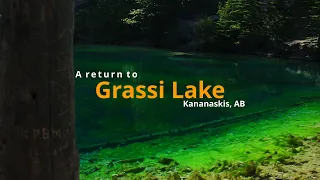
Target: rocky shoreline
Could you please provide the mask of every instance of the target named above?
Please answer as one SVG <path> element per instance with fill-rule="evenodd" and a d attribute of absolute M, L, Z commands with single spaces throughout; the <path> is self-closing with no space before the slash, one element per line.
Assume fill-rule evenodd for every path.
<path fill-rule="evenodd" d="M 234 50 L 230 50 L 231 55 L 232 54 L 239 55 L 251 55 L 263 57 L 274 58 L 281 58 L 299 60 L 304 60 L 319 61 L 318 38 L 316 37 L 311 37 L 299 40 L 295 40 L 284 43 L 281 47 L 279 47 L 276 49 L 270 50 L 266 52 L 251 52 Z M 195 53 L 199 52 L 199 50 L 201 46 L 201 41 L 197 42 L 199 43 L 191 42 L 187 45 L 183 47 L 180 47 L 178 50 L 185 52 L 195 52 Z"/>
<path fill-rule="evenodd" d="M 317 139 L 312 137 L 308 138 L 303 142 L 303 146 L 297 150 L 301 151 L 292 157 L 279 164 L 272 164 L 259 167 L 261 168 L 260 176 L 267 177 L 271 180 L 276 179 L 286 179 L 290 180 L 303 179 L 320 179 L 320 140 L 319 135 Z"/>
<path fill-rule="evenodd" d="M 280 47 L 276 49 L 270 50 L 266 52 L 254 52 L 242 51 L 234 50 L 230 49 L 230 52 L 209 52 L 201 50 L 202 42 L 201 40 L 193 40 L 185 45 L 174 48 L 159 47 L 145 41 L 143 42 L 137 42 L 121 44 L 112 44 L 119 46 L 128 46 L 148 48 L 167 49 L 165 50 L 177 51 L 187 53 L 213 53 L 211 54 L 219 53 L 217 54 L 250 55 L 271 58 L 280 58 L 298 60 L 303 60 L 320 61 L 319 57 L 318 42 L 318 37 L 310 37 L 303 39 L 299 40 L 295 40 L 287 42 Z M 77 44 L 82 44 L 81 42 Z M 82 43 L 85 44 L 87 43 Z"/>

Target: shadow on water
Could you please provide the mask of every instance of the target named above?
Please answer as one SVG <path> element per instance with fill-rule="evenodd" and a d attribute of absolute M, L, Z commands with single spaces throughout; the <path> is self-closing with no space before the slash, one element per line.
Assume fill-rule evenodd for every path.
<path fill-rule="evenodd" d="M 95 93 L 95 87 L 97 83 L 106 79 L 98 79 L 88 78 L 76 79 L 76 111 L 77 139 L 80 149 L 96 144 L 114 141 L 121 141 L 128 138 L 176 129 L 181 129 L 221 120 L 274 108 L 278 108 L 297 103 L 320 96 L 320 80 L 319 67 L 317 63 L 292 62 L 288 63 L 284 60 L 252 57 L 216 56 L 208 56 L 180 53 L 150 49 L 123 47 L 101 47 L 97 48 L 90 46 L 88 47 L 79 47 L 75 49 L 75 69 L 83 72 L 90 71 L 103 71 L 108 72 L 129 71 L 138 73 L 138 78 L 134 79 L 122 78 L 107 79 L 113 85 L 159 85 L 160 80 L 164 80 L 165 98 L 161 99 L 124 99 L 120 98 L 103 100 L 98 98 Z M 245 108 L 191 108 L 183 107 L 183 99 L 172 99 L 172 82 L 177 81 L 180 95 L 185 90 L 185 86 L 190 84 L 197 85 L 200 79 L 207 85 L 221 85 L 225 87 L 225 100 L 232 103 L 236 100 L 243 100 L 247 103 Z M 191 101 L 217 101 L 213 99 L 195 99 Z"/>

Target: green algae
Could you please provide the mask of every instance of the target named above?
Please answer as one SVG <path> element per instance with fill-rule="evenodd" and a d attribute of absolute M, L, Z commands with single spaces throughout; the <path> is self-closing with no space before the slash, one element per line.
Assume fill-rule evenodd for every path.
<path fill-rule="evenodd" d="M 320 121 L 319 102 L 315 102 L 291 108 L 286 111 L 264 115 L 252 121 L 248 118 L 247 123 L 242 122 L 230 124 L 219 127 L 213 128 L 200 132 L 178 137 L 166 137 L 148 142 L 131 144 L 127 146 L 113 149 L 104 149 L 95 153 L 88 154 L 90 161 L 82 157 L 81 170 L 81 179 L 93 180 L 99 178 L 109 178 L 115 175 L 133 178 L 151 177 L 150 173 L 160 174 L 171 172 L 171 177 L 178 177 L 170 171 L 175 170 L 182 174 L 195 170 L 199 172 L 194 176 L 200 176 L 199 173 L 213 172 L 220 173 L 226 171 L 235 176 L 255 176 L 258 172 L 258 164 L 279 163 L 290 163 L 289 159 L 294 154 L 303 151 L 303 145 L 302 140 L 307 138 L 317 140 L 317 132 L 320 132 Z M 143 156 L 143 161 L 131 161 L 129 160 Z M 129 170 L 137 173 L 125 173 Z"/>

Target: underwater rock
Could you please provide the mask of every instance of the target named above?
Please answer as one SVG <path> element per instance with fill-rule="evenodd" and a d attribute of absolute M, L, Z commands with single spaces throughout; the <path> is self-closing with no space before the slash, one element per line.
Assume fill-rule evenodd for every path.
<path fill-rule="evenodd" d="M 107 167 L 111 167 L 115 166 L 116 162 L 115 160 L 111 160 L 107 162 L 106 163 Z"/>
<path fill-rule="evenodd" d="M 303 146 L 303 142 L 297 137 L 292 135 L 289 135 L 287 142 L 290 147 L 294 147 L 295 148 L 301 146 Z"/>
<path fill-rule="evenodd" d="M 115 175 L 112 175 L 112 180 L 117 180 L 118 178 L 117 174 L 113 174 Z"/>
<path fill-rule="evenodd" d="M 191 180 L 205 180 L 205 178 L 203 178 L 201 174 L 199 174 L 201 173 L 197 171 L 193 171 L 193 173 L 186 179 Z"/>
<path fill-rule="evenodd" d="M 132 173 L 136 174 L 144 171 L 145 169 L 145 167 L 133 167 L 135 168 L 131 168 L 123 171 L 126 173 Z"/>
<path fill-rule="evenodd" d="M 159 171 L 165 172 L 169 171 L 173 169 L 174 169 L 175 166 L 178 165 L 175 161 L 173 161 L 168 165 L 164 166 L 158 169 L 161 170 Z"/>
<path fill-rule="evenodd" d="M 266 142 L 272 140 L 271 138 L 266 138 L 268 137 L 260 139 L 259 140 L 259 141 L 264 142 Z"/>
<path fill-rule="evenodd" d="M 231 165 L 231 170 L 235 170 L 239 168 L 244 166 L 244 163 L 240 161 L 236 161 L 238 162 L 233 162 Z"/>
<path fill-rule="evenodd" d="M 169 170 L 170 168 L 171 167 L 164 166 L 158 169 L 161 170 L 159 171 L 165 172 Z"/>
<path fill-rule="evenodd" d="M 294 160 L 291 158 L 287 159 L 284 159 L 281 163 L 285 165 L 292 165 L 296 164 L 295 160 Z"/>
<path fill-rule="evenodd" d="M 291 158 L 289 155 L 283 154 L 281 155 L 277 158 L 277 161 L 284 164 L 287 160 Z"/>
<path fill-rule="evenodd" d="M 143 162 L 144 160 L 144 158 L 136 158 L 132 159 L 126 159 L 117 161 L 117 163 L 132 163 Z"/>
<path fill-rule="evenodd" d="M 160 180 L 156 175 L 152 174 L 146 174 L 148 175 L 144 178 L 142 179 L 145 180 Z"/>
<path fill-rule="evenodd" d="M 269 160 L 273 158 L 273 156 L 271 155 L 267 155 L 269 156 L 266 156 L 264 160 Z"/>
<path fill-rule="evenodd" d="M 157 161 L 161 164 L 166 165 L 170 165 L 172 162 L 177 163 L 174 159 L 168 158 L 161 158 Z"/>
<path fill-rule="evenodd" d="M 228 169 L 229 165 L 228 161 L 224 160 L 220 163 L 219 161 L 218 166 L 220 165 L 220 166 L 217 170 L 217 172 L 221 172 L 227 169 Z"/>
<path fill-rule="evenodd" d="M 91 163 L 96 163 L 94 162 L 98 161 L 98 158 L 96 157 L 91 157 L 91 158 L 87 160 Z"/>
<path fill-rule="evenodd" d="M 320 133 L 318 133 L 316 137 L 317 142 L 320 142 Z"/>
<path fill-rule="evenodd" d="M 303 147 L 296 147 L 298 148 L 293 148 L 292 151 L 294 153 L 299 153 L 303 151 Z"/>
<path fill-rule="evenodd" d="M 190 167 L 186 167 L 182 169 L 182 172 L 188 173 L 193 171 L 192 170 Z"/>
<path fill-rule="evenodd" d="M 242 167 L 244 167 L 245 164 L 244 163 L 240 161 L 233 162 L 229 162 L 226 160 L 222 160 L 224 161 L 219 161 L 214 165 L 210 168 L 207 170 L 210 172 L 220 173 L 226 171 L 230 171 L 228 172 L 236 170 Z M 206 173 L 208 172 L 203 172 Z"/>
<path fill-rule="evenodd" d="M 83 171 L 82 172 L 83 174 L 88 175 L 93 173 L 99 170 L 99 167 L 95 166 L 90 166 L 90 167 Z"/>
<path fill-rule="evenodd" d="M 254 175 L 258 174 L 258 170 L 260 170 L 256 167 L 258 167 L 257 163 L 253 162 L 255 161 L 251 161 L 247 164 L 246 164 L 243 174 L 245 176 L 256 176 Z"/>
<path fill-rule="evenodd" d="M 158 146 L 160 144 L 158 142 L 154 142 L 149 145 L 151 146 Z"/>
<path fill-rule="evenodd" d="M 146 167 L 145 171 L 148 173 L 155 172 L 157 169 L 157 167 L 149 166 L 150 167 Z"/>
<path fill-rule="evenodd" d="M 118 174 L 113 174 L 112 176 L 112 180 L 118 180 L 118 178 L 123 177 L 127 174 L 123 173 L 120 173 Z"/>
<path fill-rule="evenodd" d="M 318 139 L 317 136 L 310 136 L 303 139 L 307 141 L 310 140 L 317 140 Z"/>
<path fill-rule="evenodd" d="M 197 148 L 199 145 L 197 144 L 191 144 L 187 146 L 188 147 L 183 148 L 184 150 Z"/>
<path fill-rule="evenodd" d="M 181 180 L 181 179 L 180 175 L 176 172 L 170 172 L 167 178 L 167 180 Z"/>

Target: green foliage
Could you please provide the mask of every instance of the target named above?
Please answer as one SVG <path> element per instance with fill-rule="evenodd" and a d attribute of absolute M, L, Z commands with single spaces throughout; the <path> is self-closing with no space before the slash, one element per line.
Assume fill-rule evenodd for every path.
<path fill-rule="evenodd" d="M 219 7 L 218 14 L 220 18 L 217 24 L 217 33 L 222 36 L 229 40 L 230 44 L 237 45 L 243 45 L 255 47 L 259 42 L 260 38 L 264 36 L 264 26 L 263 22 L 264 18 L 264 13 L 262 10 L 262 5 L 259 1 L 253 0 L 228 0 L 224 5 L 220 4 Z"/>
<path fill-rule="evenodd" d="M 313 26 L 315 31 L 316 31 L 318 39 L 318 55 L 320 55 L 320 0 L 313 0 L 312 8 L 311 8 L 310 12 L 311 16 L 312 26 Z"/>
<path fill-rule="evenodd" d="M 143 20 L 146 14 L 145 13 L 143 9 L 132 9 L 129 14 L 129 17 L 124 18 L 123 21 L 125 23 L 131 25 L 141 25 L 143 24 Z"/>
<path fill-rule="evenodd" d="M 196 22 L 195 29 L 197 36 L 202 39 L 209 39 L 209 41 L 211 41 L 215 38 L 212 37 L 215 35 L 216 28 L 214 27 L 216 26 L 214 20 L 210 17 L 205 17 Z"/>
<path fill-rule="evenodd" d="M 266 1 L 260 0 L 224 0 L 220 1 L 204 0 L 92 0 L 88 0 L 76 9 L 75 36 L 75 41 L 97 42 L 108 44 L 121 44 L 133 42 L 147 42 L 152 45 L 174 48 L 183 45 L 185 45 L 194 40 L 200 43 L 196 46 L 207 46 L 205 47 L 196 47 L 202 50 L 222 50 L 248 52 L 267 52 L 286 49 L 286 42 L 304 38 L 311 36 L 320 36 L 320 5 L 319 0 L 270 0 Z M 190 39 L 191 28 L 187 24 L 194 24 L 195 35 Z M 184 28 L 189 28 L 186 33 L 182 32 Z M 218 20 L 211 17 L 219 16 Z"/>
<path fill-rule="evenodd" d="M 128 35 L 129 30 L 127 26 L 122 22 L 122 18 L 126 17 L 130 10 L 134 6 L 133 2 L 124 0 L 110 0 L 106 1 L 102 0 L 87 0 L 83 7 L 78 7 L 75 13 L 76 18 L 75 27 L 75 40 L 84 40 L 94 42 L 117 43 L 126 39 L 130 38 Z"/>
<path fill-rule="evenodd" d="M 314 0 L 312 6 L 311 11 L 310 9 L 311 13 L 311 18 L 317 27 L 319 28 L 320 24 L 320 0 Z"/>

